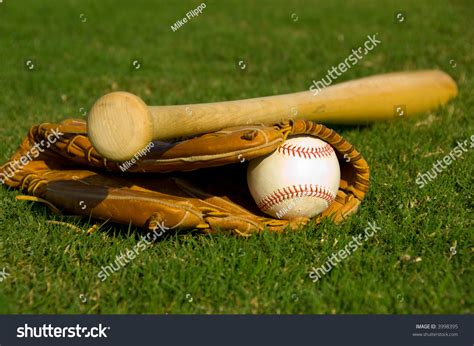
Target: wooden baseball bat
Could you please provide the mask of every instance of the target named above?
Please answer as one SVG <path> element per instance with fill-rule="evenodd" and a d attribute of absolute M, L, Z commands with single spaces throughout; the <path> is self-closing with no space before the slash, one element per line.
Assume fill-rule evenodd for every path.
<path fill-rule="evenodd" d="M 428 70 L 429 71 L 402 72 L 379 75 L 346 82 L 327 87 L 319 92 L 311 91 L 241 100 L 201 104 L 148 107 L 139 97 L 126 92 L 114 92 L 101 97 L 92 107 L 88 115 L 88 135 L 95 149 L 103 156 L 114 161 L 127 161 L 153 140 L 163 140 L 180 137 L 197 135 L 208 132 L 216 131 L 226 127 L 250 124 L 261 124 L 272 125 L 284 120 L 303 118 L 321 123 L 338 124 L 363 124 L 374 121 L 390 119 L 399 116 L 409 116 L 438 107 L 457 95 L 457 86 L 451 77 L 442 71 Z"/>

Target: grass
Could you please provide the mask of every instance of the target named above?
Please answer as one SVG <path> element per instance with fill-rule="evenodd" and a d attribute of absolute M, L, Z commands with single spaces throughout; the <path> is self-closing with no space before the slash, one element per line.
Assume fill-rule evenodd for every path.
<path fill-rule="evenodd" d="M 172 234 L 142 253 L 138 258 L 102 283 L 97 278 L 98 271 L 136 243 L 138 230 L 109 224 L 89 237 L 47 220 L 73 221 L 53 215 L 45 206 L 15 201 L 18 191 L 0 187 L 0 268 L 10 274 L 0 282 L 0 313 L 214 313 L 472 313 L 473 149 L 468 151 L 422 190 L 415 182 L 418 173 L 426 172 L 456 146 L 456 142 L 474 136 L 473 107 L 473 5 L 468 1 L 433 2 L 377 1 L 207 1 L 204 12 L 173 33 L 169 27 L 198 5 L 198 1 L 165 2 L 143 1 L 4 1 L 0 4 L 0 87 L 0 162 L 8 159 L 32 125 L 43 122 L 56 122 L 69 117 L 82 117 L 97 97 L 113 90 L 127 90 L 141 96 L 148 104 L 170 104 L 208 102 L 307 90 L 312 80 L 322 78 L 330 67 L 344 60 L 353 48 L 362 44 L 368 35 L 378 32 L 382 43 L 359 64 L 341 76 L 340 81 L 391 71 L 440 68 L 452 75 L 459 85 L 460 95 L 446 107 L 418 117 L 363 127 L 337 127 L 338 131 L 361 151 L 371 166 L 371 188 L 359 212 L 339 226 L 328 222 L 283 235 L 263 233 L 245 240 L 225 235 Z M 310 269 L 321 265 L 364 229 L 370 221 L 382 229 L 342 263 L 314 284 L 308 276 Z M 86 230 L 94 221 L 73 222 Z M 136 70 L 133 63 L 136 59 L 141 67 Z M 402 12 L 403 22 L 395 19 Z"/>

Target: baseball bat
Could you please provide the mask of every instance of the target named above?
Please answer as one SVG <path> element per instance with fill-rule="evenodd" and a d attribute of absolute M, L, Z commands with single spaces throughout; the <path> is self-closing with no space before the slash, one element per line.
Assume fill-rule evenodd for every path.
<path fill-rule="evenodd" d="M 325 124 L 361 124 L 424 112 L 442 105 L 457 95 L 457 85 L 450 76 L 440 70 L 428 70 L 413 72 L 402 72 L 377 75 L 330 86 L 317 92 L 310 90 L 296 93 L 241 100 L 199 104 L 148 107 L 138 96 L 125 92 L 113 92 L 98 99 L 89 112 L 87 121 L 89 137 L 95 149 L 106 158 L 115 161 L 127 161 L 153 140 L 163 140 L 181 137 L 186 137 L 219 130 L 226 127 L 250 124 L 260 124 L 271 125 L 285 120 L 302 118 Z"/>

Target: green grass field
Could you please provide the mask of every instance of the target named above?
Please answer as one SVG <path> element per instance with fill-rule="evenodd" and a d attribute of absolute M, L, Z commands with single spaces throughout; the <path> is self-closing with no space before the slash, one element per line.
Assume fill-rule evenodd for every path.
<path fill-rule="evenodd" d="M 460 142 L 474 135 L 473 107 L 474 7 L 471 1 L 288 1 L 206 1 L 204 12 L 173 33 L 170 26 L 201 2 L 197 1 L 19 1 L 5 0 L 0 3 L 0 122 L 0 162 L 8 160 L 31 126 L 43 122 L 57 122 L 70 117 L 82 118 L 98 96 L 114 90 L 127 90 L 141 96 L 148 104 L 173 104 L 207 102 L 261 96 L 306 90 L 314 79 L 322 78 L 330 67 L 339 63 L 370 34 L 378 33 L 381 44 L 339 79 L 343 81 L 384 72 L 439 68 L 450 74 L 458 82 L 459 96 L 442 109 L 418 117 L 367 126 L 337 127 L 338 131 L 356 146 L 371 165 L 371 188 L 358 213 L 339 226 L 328 222 L 283 235 L 263 233 L 246 239 L 225 235 L 172 234 L 154 245 L 128 265 L 102 283 L 96 276 L 101 267 L 113 261 L 116 255 L 136 245 L 138 230 L 109 224 L 90 236 L 46 222 L 50 220 L 67 221 L 87 230 L 95 220 L 76 221 L 54 215 L 44 205 L 15 201 L 19 191 L 0 187 L 0 270 L 9 273 L 0 279 L 0 313 L 275 313 L 279 314 L 336 313 L 473 313 L 473 147 L 421 190 L 415 182 L 417 175 L 430 169 Z M 318 267 L 364 229 L 369 221 L 382 229 L 342 263 L 314 284 L 308 275 L 312 267 Z"/>

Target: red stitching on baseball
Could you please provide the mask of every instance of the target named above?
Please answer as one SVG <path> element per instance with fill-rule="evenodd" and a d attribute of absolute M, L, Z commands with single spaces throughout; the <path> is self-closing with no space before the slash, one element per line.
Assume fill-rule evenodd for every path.
<path fill-rule="evenodd" d="M 318 158 L 327 157 L 331 155 L 334 151 L 331 145 L 327 144 L 322 147 L 305 147 L 299 146 L 292 144 L 287 143 L 283 143 L 277 150 L 279 152 L 283 154 L 295 157 L 306 158 Z"/>
<path fill-rule="evenodd" d="M 285 200 L 295 197 L 295 195 L 298 197 L 317 197 L 321 198 L 325 200 L 330 204 L 336 197 L 328 190 L 322 186 L 310 184 L 309 187 L 306 183 L 303 188 L 301 184 L 297 186 L 296 185 L 284 187 L 284 188 L 275 190 L 270 194 L 264 197 L 258 204 L 259 209 L 266 210 L 280 203 Z"/>

